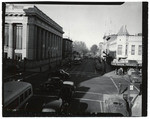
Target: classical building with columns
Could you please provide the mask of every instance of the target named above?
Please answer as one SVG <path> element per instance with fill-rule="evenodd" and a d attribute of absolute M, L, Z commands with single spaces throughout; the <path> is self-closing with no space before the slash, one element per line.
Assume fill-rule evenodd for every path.
<path fill-rule="evenodd" d="M 62 42 L 63 38 L 62 37 L 64 32 L 63 31 L 62 27 L 59 25 L 40 10 L 35 6 L 34 5 L 14 4 L 8 4 L 6 5 L 5 18 L 5 25 L 4 34 L 5 32 L 4 39 L 4 57 L 6 58 L 15 59 L 17 60 L 26 58 L 26 59 L 34 61 L 39 61 L 48 60 L 49 58 L 54 59 L 61 60 L 62 58 Z"/>

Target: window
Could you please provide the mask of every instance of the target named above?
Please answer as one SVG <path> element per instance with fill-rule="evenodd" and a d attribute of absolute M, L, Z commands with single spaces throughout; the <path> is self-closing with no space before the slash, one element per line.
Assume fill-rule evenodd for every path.
<path fill-rule="evenodd" d="M 28 92 L 27 90 L 24 94 L 25 100 L 28 96 Z"/>
<path fill-rule="evenodd" d="M 122 45 L 118 45 L 118 55 L 122 55 Z"/>
<path fill-rule="evenodd" d="M 5 108 L 7 109 L 15 109 L 18 105 L 19 107 L 19 98 L 16 99 Z"/>
<path fill-rule="evenodd" d="M 31 89 L 28 90 L 28 95 L 32 94 L 31 93 Z"/>
<path fill-rule="evenodd" d="M 24 98 L 23 97 L 23 93 L 20 97 L 20 103 L 23 102 Z"/>
<path fill-rule="evenodd" d="M 131 55 L 135 55 L 135 45 L 132 45 L 131 48 Z"/>
<path fill-rule="evenodd" d="M 16 49 L 22 49 L 22 32 L 23 28 L 21 24 L 16 24 L 14 28 L 14 38 L 16 39 L 14 39 L 16 43 Z"/>
<path fill-rule="evenodd" d="M 5 24 L 5 35 L 4 42 L 4 46 L 8 46 L 9 42 L 9 25 L 7 24 Z"/>
<path fill-rule="evenodd" d="M 138 55 L 142 55 L 142 45 L 139 45 L 138 51 Z"/>

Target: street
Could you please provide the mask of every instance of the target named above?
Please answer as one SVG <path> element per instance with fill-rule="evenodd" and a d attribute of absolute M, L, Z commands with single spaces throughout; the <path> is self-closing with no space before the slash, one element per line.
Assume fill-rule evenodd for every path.
<path fill-rule="evenodd" d="M 102 75 L 102 72 L 96 71 L 95 68 L 95 64 L 94 66 L 95 60 L 93 59 L 84 59 L 81 64 L 73 64 L 71 68 L 67 68 L 63 69 L 66 70 L 71 75 L 71 79 L 70 80 L 74 82 L 76 87 L 76 90 L 74 96 L 73 94 L 73 99 L 71 103 L 70 110 L 73 114 L 84 113 L 95 113 L 93 114 L 107 112 L 106 100 L 113 97 L 117 97 L 118 99 L 123 97 L 122 93 L 128 93 L 127 90 L 129 83 L 128 78 L 126 78 L 122 76 L 118 76 L 114 75 L 114 71 L 108 72 Z M 31 111 L 35 111 L 40 112 L 42 108 L 42 105 L 49 102 L 54 99 L 58 98 L 58 91 L 53 91 L 48 93 L 42 92 L 40 90 L 40 84 L 45 83 L 43 82 L 47 81 L 49 71 L 45 71 L 47 72 L 36 73 L 38 72 L 30 73 L 29 75 L 25 76 L 25 82 L 29 82 L 32 84 L 34 93 L 33 97 L 30 103 L 30 107 L 32 107 Z M 139 87 L 135 85 L 133 90 L 131 92 L 132 96 L 132 100 L 139 92 Z M 121 87 L 120 89 L 120 85 L 121 83 Z"/>

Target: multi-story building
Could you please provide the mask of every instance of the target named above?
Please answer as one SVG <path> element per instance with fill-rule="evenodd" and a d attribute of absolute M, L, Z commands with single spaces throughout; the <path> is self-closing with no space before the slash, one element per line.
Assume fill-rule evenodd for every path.
<path fill-rule="evenodd" d="M 63 38 L 63 42 L 62 46 L 63 44 L 62 49 L 62 55 L 63 59 L 69 58 L 72 59 L 72 43 L 73 41 L 68 38 Z"/>
<path fill-rule="evenodd" d="M 140 64 L 142 61 L 142 34 L 132 35 L 129 34 L 126 28 L 126 26 L 122 26 L 118 33 L 119 34 L 116 34 L 104 36 L 104 51 L 108 54 L 114 58 L 118 59 L 123 58 L 127 59 L 128 60 L 135 60 L 139 62 Z"/>
<path fill-rule="evenodd" d="M 62 37 L 64 32 L 63 31 L 62 27 L 59 25 L 40 10 L 35 6 L 34 5 L 14 4 L 6 4 L 5 20 L 4 31 L 5 35 L 4 40 L 4 56 L 5 58 L 16 59 L 16 60 L 25 58 L 29 60 L 40 61 L 45 61 L 49 59 L 50 58 L 53 60 L 61 60 L 62 58 Z"/>

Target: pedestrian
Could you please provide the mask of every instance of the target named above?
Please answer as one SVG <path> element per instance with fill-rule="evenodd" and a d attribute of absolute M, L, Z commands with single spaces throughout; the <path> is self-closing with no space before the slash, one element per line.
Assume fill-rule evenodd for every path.
<path fill-rule="evenodd" d="M 131 75 L 132 73 L 130 69 L 128 72 L 129 81 L 132 82 L 131 77 Z"/>
<path fill-rule="evenodd" d="M 123 68 L 121 67 L 118 71 L 119 75 L 123 75 Z"/>

